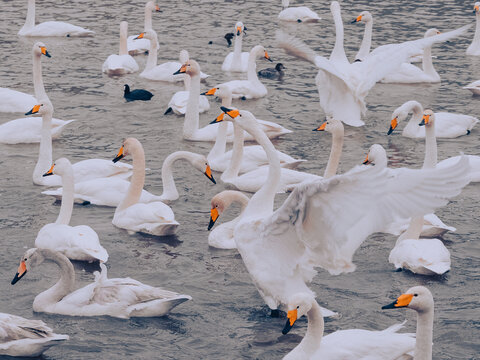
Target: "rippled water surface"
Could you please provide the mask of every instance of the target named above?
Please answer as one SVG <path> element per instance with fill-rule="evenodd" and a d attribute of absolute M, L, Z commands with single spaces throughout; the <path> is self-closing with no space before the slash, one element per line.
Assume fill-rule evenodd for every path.
<path fill-rule="evenodd" d="M 210 198 L 225 188 L 222 184 L 214 185 L 187 163 L 177 163 L 175 177 L 181 198 L 171 206 L 180 225 L 177 236 L 165 238 L 130 235 L 110 224 L 115 209 L 90 206 L 75 206 L 71 225 L 88 224 L 96 230 L 110 257 L 108 264 L 110 277 L 132 277 L 145 283 L 192 295 L 193 300 L 177 307 L 166 317 L 124 320 L 109 318 L 68 317 L 31 312 L 34 296 L 53 284 L 59 276 L 56 266 L 48 262 L 31 272 L 14 287 L 10 285 L 22 253 L 33 244 L 38 231 L 44 224 L 55 221 L 60 206 L 41 194 L 42 187 L 32 185 L 31 175 L 37 159 L 38 144 L 12 146 L 0 145 L 2 177 L 0 181 L 0 311 L 44 320 L 58 332 L 71 335 L 70 341 L 46 351 L 45 359 L 279 359 L 298 343 L 307 329 L 304 318 L 288 336 L 280 335 L 285 319 L 273 319 L 251 281 L 238 253 L 209 248 L 207 242 Z M 117 51 L 119 22 L 127 19 L 130 33 L 143 30 L 143 2 L 111 1 L 47 1 L 37 0 L 37 21 L 63 20 L 92 29 L 97 33 L 91 38 L 43 39 L 53 58 L 43 58 L 44 82 L 58 119 L 76 119 L 54 143 L 54 159 L 66 155 L 72 162 L 93 157 L 111 159 L 124 137 L 135 136 L 144 144 L 147 160 L 146 189 L 157 194 L 162 192 L 160 172 L 163 159 L 171 152 L 182 149 L 207 154 L 211 144 L 183 141 L 181 133 L 183 118 L 163 113 L 171 96 L 181 85 L 143 80 L 136 74 L 111 79 L 101 73 L 101 65 L 108 55 Z M 452 258 L 452 270 L 443 277 L 429 278 L 393 271 L 387 259 L 396 238 L 390 235 L 376 234 L 367 239 L 355 256 L 357 272 L 334 277 L 321 270 L 312 285 L 323 305 L 342 314 L 342 318 L 326 321 L 326 332 L 349 328 L 382 329 L 407 317 L 406 330 L 415 331 L 415 313 L 403 310 L 383 312 L 379 308 L 413 285 L 427 285 L 435 297 L 434 359 L 473 359 L 479 357 L 479 312 L 478 301 L 480 273 L 478 234 L 478 185 L 473 184 L 437 213 L 445 223 L 457 227 L 457 232 L 445 236 Z M 261 42 L 275 61 L 281 61 L 288 69 L 283 82 L 264 80 L 270 94 L 265 98 L 234 103 L 239 107 L 250 110 L 260 118 L 277 122 L 295 131 L 274 142 L 278 149 L 308 160 L 303 169 L 321 175 L 328 158 L 331 136 L 310 131 L 324 120 L 314 81 L 316 72 L 310 64 L 289 57 L 273 46 L 280 1 L 180 1 L 160 3 L 163 13 L 153 14 L 153 26 L 160 36 L 159 63 L 177 59 L 179 50 L 185 48 L 210 76 L 203 90 L 231 78 L 219 70 L 228 48 L 207 43 L 231 30 L 236 21 L 243 20 L 249 31 L 243 42 L 246 50 Z M 435 65 L 443 80 L 439 85 L 376 85 L 367 98 L 368 110 L 363 128 L 348 128 L 339 172 L 343 172 L 362 161 L 371 143 L 379 143 L 387 147 L 391 166 L 422 166 L 424 141 L 404 138 L 398 133 L 386 136 L 392 111 L 407 100 L 415 99 L 436 110 L 480 115 L 480 100 L 460 87 L 480 78 L 480 57 L 467 57 L 465 51 L 473 36 L 473 29 L 467 35 L 434 47 Z M 446 31 L 474 21 L 472 1 L 342 1 L 347 54 L 351 60 L 358 49 L 364 26 L 349 22 L 363 10 L 372 11 L 375 20 L 373 46 L 422 37 L 427 28 L 434 27 Z M 31 49 L 34 39 L 19 38 L 16 34 L 25 20 L 26 0 L 0 1 L 0 30 L 1 48 L 0 85 L 32 94 Z M 333 48 L 334 29 L 327 1 L 304 1 L 323 18 L 318 24 L 293 24 L 288 29 L 324 56 Z M 469 136 L 439 141 L 439 160 L 462 152 L 480 155 L 478 129 Z M 124 103 L 123 83 L 150 90 L 156 95 L 149 103 Z M 78 287 L 92 281 L 95 267 L 75 264 Z M 210 112 L 201 115 L 201 124 L 205 125 L 218 114 L 218 102 L 212 100 Z M 0 123 L 21 116 L 16 114 L 0 114 Z M 235 216 L 236 207 L 219 222 Z M 270 64 L 259 60 L 257 67 L 263 68 Z M 136 57 L 142 69 L 146 58 Z M 277 205 L 285 199 L 285 195 L 279 195 Z"/>

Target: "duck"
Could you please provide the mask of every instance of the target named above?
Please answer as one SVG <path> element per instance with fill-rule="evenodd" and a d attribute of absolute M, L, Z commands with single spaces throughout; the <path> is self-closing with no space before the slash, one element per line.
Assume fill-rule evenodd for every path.
<path fill-rule="evenodd" d="M 28 0 L 28 4 L 27 15 L 25 23 L 18 33 L 19 36 L 38 37 L 76 37 L 93 36 L 94 32 L 85 28 L 64 22 L 56 21 L 48 21 L 35 25 L 35 0 Z"/>
<path fill-rule="evenodd" d="M 44 225 L 39 231 L 35 240 L 35 247 L 49 249 L 59 251 L 70 259 L 75 260 L 92 262 L 97 261 L 106 262 L 108 259 L 108 253 L 101 245 L 97 234 L 92 228 L 86 225 L 70 226 L 69 224 L 71 219 L 73 208 L 74 173 L 73 168 L 70 162 L 67 158 L 61 158 L 56 160 L 50 169 L 42 176 L 50 176 L 54 174 L 61 176 L 64 190 L 59 214 L 55 222 Z"/>
<path fill-rule="evenodd" d="M 251 49 L 248 59 L 248 65 L 247 80 L 233 80 L 221 84 L 229 87 L 232 93 L 232 97 L 235 99 L 239 98 L 248 99 L 260 98 L 267 95 L 267 89 L 259 80 L 256 71 L 256 59 L 262 57 L 272 62 L 272 61 L 267 52 L 262 45 L 258 45 Z M 218 85 L 214 87 L 220 86 Z"/>
<path fill-rule="evenodd" d="M 170 114 L 168 113 L 173 112 L 178 115 L 185 115 L 189 96 L 191 77 L 185 74 L 184 77 L 184 89 L 186 90 L 176 92 L 172 97 L 168 104 L 168 107 L 164 114 L 165 115 Z M 198 110 L 200 114 L 207 111 L 211 108 L 208 100 L 203 94 L 199 95 Z M 185 64 L 189 59 L 189 55 L 188 51 L 183 49 L 180 53 L 179 59 L 181 64 Z"/>
<path fill-rule="evenodd" d="M 464 157 L 447 169 L 424 169 L 418 170 L 406 169 L 399 177 L 392 177 L 386 168 L 387 160 L 385 149 L 377 144 L 371 146 L 369 156 L 377 159 L 376 166 L 360 168 L 356 167 L 345 174 L 303 182 L 295 187 L 283 203 L 274 211 L 274 200 L 281 178 L 281 168 L 272 143 L 260 130 L 253 117 L 245 110 L 221 109 L 244 129 L 254 135 L 258 143 L 263 146 L 269 159 L 268 177 L 262 186 L 250 199 L 234 229 L 234 241 L 252 280 L 266 304 L 272 311 L 287 305 L 292 291 L 314 295 L 307 285 L 313 279 L 319 266 L 334 275 L 355 271 L 352 258 L 356 250 L 371 233 L 376 232 L 394 219 L 407 213 L 412 216 L 421 215 L 447 203 L 448 199 L 459 194 L 462 188 L 468 184 L 468 180 L 460 176 L 468 169 L 468 159 Z"/>
<path fill-rule="evenodd" d="M 234 33 L 226 33 L 223 37 L 214 39 L 209 41 L 208 44 L 211 45 L 215 44 L 218 45 L 223 45 L 221 46 L 227 45 L 227 47 L 230 47 L 232 44 L 232 39 L 234 39 L 235 35 Z"/>
<path fill-rule="evenodd" d="M 120 37 L 119 54 L 114 54 L 110 55 L 105 61 L 102 66 L 102 72 L 103 72 L 110 76 L 117 76 L 137 72 L 139 68 L 138 64 L 132 56 L 128 54 L 127 47 L 128 22 L 122 21 L 120 24 Z"/>
<path fill-rule="evenodd" d="M 283 357 L 283 360 L 302 360 L 307 359 L 311 360 L 330 359 L 381 360 L 397 360 L 406 356 L 415 348 L 415 336 L 411 333 L 398 333 L 404 324 L 395 324 L 384 330 L 380 331 L 357 329 L 339 330 L 324 336 L 324 321 L 320 311 L 320 307 L 314 297 L 308 293 L 298 292 L 292 294 L 288 303 L 287 320 L 282 332 L 285 336 L 302 316 L 307 316 L 308 322 L 307 332 L 302 340 L 293 350 Z"/>
<path fill-rule="evenodd" d="M 268 68 L 258 71 L 258 76 L 265 78 L 272 79 L 276 79 L 280 80 L 282 79 L 284 75 L 284 71 L 283 70 L 287 68 L 281 63 L 277 63 L 275 67 L 276 68 Z"/>
<path fill-rule="evenodd" d="M 454 138 L 465 135 L 469 135 L 474 126 L 479 122 L 478 118 L 468 115 L 443 112 L 435 113 L 436 122 L 435 125 L 435 138 Z M 412 112 L 412 116 L 402 133 L 403 136 L 411 138 L 425 138 L 425 128 L 421 126 L 418 126 L 424 111 L 423 107 L 418 101 L 412 100 L 406 102 L 392 112 L 392 118 L 390 128 L 387 135 L 389 135 L 395 130 L 399 122 L 405 120 L 409 113 Z"/>
<path fill-rule="evenodd" d="M 321 19 L 318 14 L 307 7 L 303 6 L 299 7 L 289 7 L 289 0 L 282 0 L 282 4 L 283 10 L 278 14 L 278 19 L 284 21 L 289 21 L 301 23 L 302 22 L 316 22 Z"/>
<path fill-rule="evenodd" d="M 125 98 L 127 102 L 139 100 L 144 101 L 148 101 L 155 95 L 150 92 L 150 91 L 142 89 L 136 89 L 132 91 L 131 92 L 129 85 L 125 83 L 124 88 L 124 98 Z"/>
<path fill-rule="evenodd" d="M 476 95 L 480 95 L 480 79 L 469 84 L 462 88 L 465 89 L 466 89 L 472 92 L 474 96 Z"/>
<path fill-rule="evenodd" d="M 222 71 L 229 72 L 248 72 L 248 66 L 249 52 L 242 52 L 242 44 L 243 36 L 247 29 L 241 21 L 236 23 L 234 30 L 234 51 L 227 54 L 222 65 Z"/>
<path fill-rule="evenodd" d="M 432 360 L 433 329 L 434 315 L 434 300 L 432 294 L 429 289 L 423 286 L 414 286 L 398 297 L 393 303 L 383 306 L 382 309 L 393 309 L 408 308 L 417 311 L 417 326 L 415 340 L 415 347 L 413 353 L 413 360 Z"/>
<path fill-rule="evenodd" d="M 466 51 L 467 55 L 480 56 L 480 2 L 475 2 L 474 7 L 473 13 L 476 15 L 476 28 L 473 40 L 471 44 L 469 46 Z"/>
<path fill-rule="evenodd" d="M 146 54 L 150 52 L 151 48 L 149 39 L 136 39 L 138 35 L 133 35 L 127 37 L 127 46 L 128 52 L 131 56 L 142 54 Z M 152 12 L 162 12 L 159 6 L 153 1 L 147 1 L 145 5 L 144 27 L 144 31 L 154 28 L 152 26 Z M 159 45 L 158 40 L 156 42 L 157 46 L 155 51 L 155 55 L 159 49 Z"/>
<path fill-rule="evenodd" d="M 60 344 L 64 341 L 69 339 L 68 335 L 54 333 L 52 329 L 46 325 L 43 321 L 27 319 L 22 317 L 5 313 L 0 313 L 0 332 L 2 335 L 0 341 L 0 355 L 4 356 L 21 357 L 36 357 L 40 356 L 51 347 Z"/>
<path fill-rule="evenodd" d="M 101 272 L 95 271 L 95 281 L 75 291 L 75 274 L 73 266 L 69 259 L 59 252 L 48 249 L 32 248 L 27 250 L 22 257 L 16 274 L 12 282 L 13 286 L 29 272 L 46 260 L 54 262 L 61 269 L 60 278 L 54 286 L 36 296 L 33 302 L 33 311 L 71 316 L 108 316 L 117 318 L 128 319 L 132 317 L 157 317 L 166 315 L 175 307 L 193 298 L 188 295 L 179 294 L 159 287 L 153 287 L 130 278 L 108 278 L 106 264 L 100 263 Z"/>

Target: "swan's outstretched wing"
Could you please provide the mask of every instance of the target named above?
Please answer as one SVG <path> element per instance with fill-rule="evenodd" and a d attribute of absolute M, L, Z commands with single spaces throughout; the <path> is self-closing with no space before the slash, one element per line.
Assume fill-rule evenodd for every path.
<path fill-rule="evenodd" d="M 396 172 L 392 172 L 385 168 L 375 167 L 359 170 L 355 168 L 343 175 L 339 175 L 332 178 L 307 182 L 298 185 L 284 203 L 266 222 L 264 228 L 264 236 L 272 239 L 268 242 L 290 242 L 306 249 L 305 253 L 312 266 L 319 266 L 334 274 L 353 271 L 352 258 L 356 250 L 370 234 L 379 231 L 396 218 L 422 215 L 446 204 L 449 198 L 458 195 L 463 187 L 469 182 L 465 175 L 469 170 L 468 158 L 463 155 L 458 162 L 448 168 L 438 169 L 405 170 Z"/>

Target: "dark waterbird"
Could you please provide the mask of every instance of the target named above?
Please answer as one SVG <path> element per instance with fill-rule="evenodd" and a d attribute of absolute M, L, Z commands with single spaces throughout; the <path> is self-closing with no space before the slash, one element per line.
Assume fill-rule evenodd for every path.
<path fill-rule="evenodd" d="M 142 89 L 138 89 L 131 91 L 130 92 L 130 88 L 128 84 L 124 84 L 124 98 L 125 98 L 127 102 L 132 101 L 138 100 L 147 101 L 151 99 L 151 98 L 155 95 L 150 92 L 146 90 Z"/>
<path fill-rule="evenodd" d="M 258 76 L 271 79 L 279 79 L 283 77 L 284 73 L 283 69 L 287 69 L 286 68 L 282 63 L 277 63 L 277 65 L 273 68 L 268 68 L 258 71 Z"/>

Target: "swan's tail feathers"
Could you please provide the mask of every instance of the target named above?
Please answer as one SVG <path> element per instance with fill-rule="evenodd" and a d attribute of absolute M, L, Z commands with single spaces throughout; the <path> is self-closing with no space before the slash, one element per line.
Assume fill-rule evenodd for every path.
<path fill-rule="evenodd" d="M 166 115 L 172 112 L 173 112 L 173 111 L 172 107 L 169 107 L 164 113 L 164 115 Z"/>
<path fill-rule="evenodd" d="M 450 269 L 450 263 L 448 262 L 439 262 L 429 265 L 423 265 L 424 268 L 438 275 L 442 275 L 449 271 Z"/>
<path fill-rule="evenodd" d="M 129 306 L 127 310 L 131 317 L 147 317 L 164 316 L 175 307 L 187 301 L 192 299 L 192 297 L 188 295 L 178 295 L 172 298 L 167 298 L 157 299 L 150 301 L 139 303 Z"/>
<path fill-rule="evenodd" d="M 339 314 L 321 306 L 321 311 L 322 317 L 340 317 Z"/>
<path fill-rule="evenodd" d="M 302 163 L 307 161 L 308 160 L 300 159 L 299 160 L 291 161 L 293 162 L 283 163 L 282 162 L 281 167 L 288 169 L 294 169 L 298 168 L 298 166 Z"/>
<path fill-rule="evenodd" d="M 277 46 L 284 49 L 286 53 L 310 62 L 316 65 L 316 60 L 317 54 L 307 45 L 297 38 L 279 30 L 276 33 L 276 40 Z"/>

